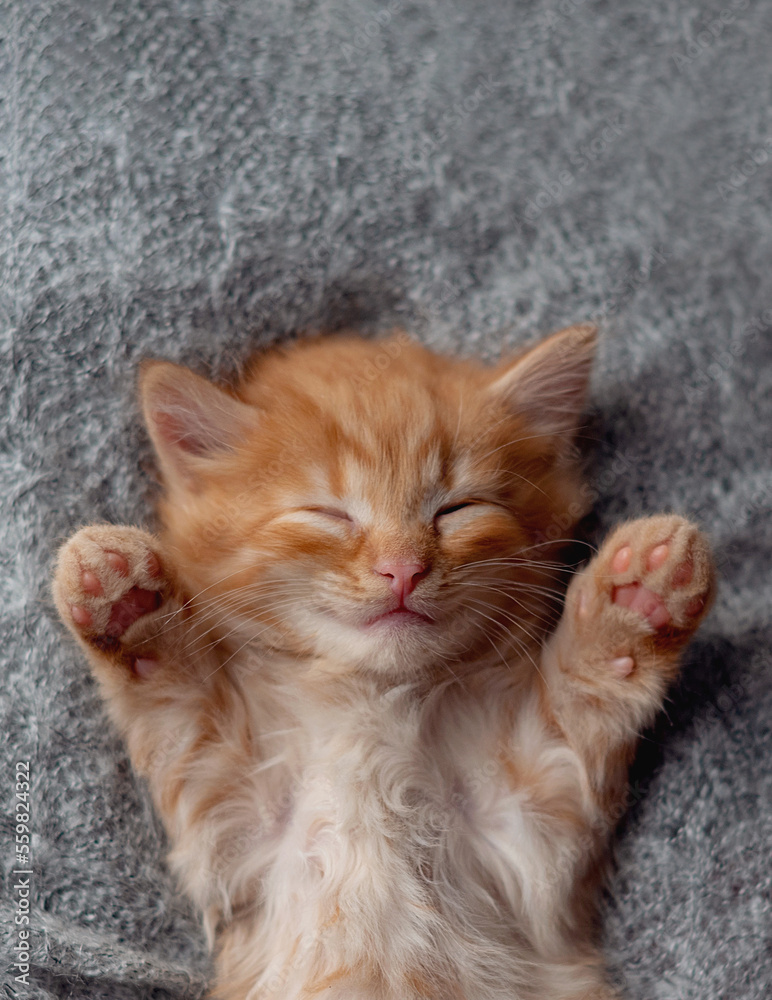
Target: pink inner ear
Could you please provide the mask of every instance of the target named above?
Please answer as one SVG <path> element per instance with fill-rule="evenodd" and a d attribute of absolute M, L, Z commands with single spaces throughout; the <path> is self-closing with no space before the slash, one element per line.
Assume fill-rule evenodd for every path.
<path fill-rule="evenodd" d="M 199 456 L 204 455 L 211 449 L 211 445 L 195 434 L 190 426 L 185 424 L 180 418 L 165 410 L 153 410 L 152 416 L 153 423 L 162 437 L 171 444 L 190 454 Z"/>

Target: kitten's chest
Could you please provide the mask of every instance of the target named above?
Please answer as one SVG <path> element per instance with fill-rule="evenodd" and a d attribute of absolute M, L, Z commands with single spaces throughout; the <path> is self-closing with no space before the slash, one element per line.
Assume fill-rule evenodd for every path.
<path fill-rule="evenodd" d="M 512 833 L 529 822 L 528 793 L 514 780 L 516 752 L 512 742 L 496 736 L 503 730 L 500 708 L 490 703 L 468 703 L 461 710 L 451 705 L 430 717 L 395 696 L 308 722 L 303 729 L 303 745 L 297 752 L 298 766 L 291 791 L 292 806 L 287 829 L 287 850 L 322 878 L 368 857 L 372 863 L 379 859 L 412 870 L 452 866 L 462 846 L 466 855 L 477 846 L 488 852 L 495 843 L 505 844 Z"/>
<path fill-rule="evenodd" d="M 285 749 L 258 771 L 281 806 L 269 807 L 272 816 L 281 816 L 251 855 L 250 868 L 260 881 L 265 913 L 281 933 L 313 950 L 323 933 L 326 947 L 340 947 L 340 961 L 345 963 L 346 950 L 365 924 L 371 937 L 407 953 L 421 945 L 431 954 L 438 938 L 455 926 L 463 939 L 460 913 L 493 935 L 518 932 L 528 907 L 538 895 L 544 912 L 556 914 L 575 873 L 577 824 L 564 822 L 569 813 L 581 814 L 581 787 L 571 754 L 549 742 L 533 708 L 524 703 L 516 719 L 503 698 L 449 700 L 431 712 L 395 691 L 390 697 L 370 698 L 324 707 L 304 698 L 306 718 L 298 711 L 294 724 L 285 727 Z"/>

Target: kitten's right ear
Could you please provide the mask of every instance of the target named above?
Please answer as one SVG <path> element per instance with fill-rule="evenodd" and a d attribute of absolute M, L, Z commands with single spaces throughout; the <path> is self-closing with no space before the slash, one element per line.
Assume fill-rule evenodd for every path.
<path fill-rule="evenodd" d="M 597 342 L 597 328 L 591 323 L 582 323 L 560 330 L 528 350 L 499 373 L 490 387 L 494 397 L 512 411 L 524 416 L 539 435 L 557 441 L 570 439 L 577 432 L 584 404 Z"/>
<path fill-rule="evenodd" d="M 256 415 L 254 410 L 188 369 L 169 362 L 149 361 L 142 365 L 140 373 L 140 397 L 145 421 L 166 480 L 189 486 L 206 468 L 211 460 L 233 450 L 255 426 Z"/>

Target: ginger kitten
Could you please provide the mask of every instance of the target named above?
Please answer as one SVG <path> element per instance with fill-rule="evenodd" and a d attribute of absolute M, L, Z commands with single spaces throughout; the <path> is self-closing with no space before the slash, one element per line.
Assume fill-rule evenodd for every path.
<path fill-rule="evenodd" d="M 586 568 L 574 576 L 561 605 L 561 556 L 572 539 L 554 526 L 574 524 L 583 510 L 572 441 L 579 426 L 595 344 L 594 329 L 581 325 L 560 332 L 498 369 L 437 356 L 399 335 L 378 344 L 351 336 L 306 341 L 258 356 L 232 393 L 171 363 L 149 362 L 141 372 L 141 403 L 165 484 L 157 537 L 135 527 L 99 525 L 80 529 L 60 550 L 53 587 L 60 615 L 82 647 L 137 769 L 147 780 L 172 842 L 171 865 L 202 911 L 219 963 L 214 996 L 227 1000 L 611 1000 L 594 937 L 595 898 L 610 835 L 626 799 L 626 777 L 639 732 L 659 711 L 682 650 L 710 605 L 714 577 L 708 545 L 695 527 L 676 515 L 645 518 L 619 525 Z"/>

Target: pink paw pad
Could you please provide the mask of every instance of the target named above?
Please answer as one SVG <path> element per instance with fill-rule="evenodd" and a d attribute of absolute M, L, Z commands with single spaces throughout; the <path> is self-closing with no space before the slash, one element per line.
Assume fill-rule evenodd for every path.
<path fill-rule="evenodd" d="M 86 553 L 91 565 L 86 564 L 82 552 L 73 553 L 73 558 L 80 564 L 77 574 L 78 584 L 70 588 L 74 600 L 68 603 L 72 623 L 85 632 L 98 632 L 97 638 L 115 640 L 143 616 L 158 609 L 163 604 L 163 568 L 157 555 L 151 551 L 146 553 L 142 565 L 133 571 L 129 557 L 120 552 L 104 548 L 96 558 L 93 550 Z M 158 581 L 159 589 L 155 590 L 154 581 Z"/>
<path fill-rule="evenodd" d="M 612 599 L 614 603 L 637 612 L 646 619 L 653 628 L 660 629 L 670 624 L 673 619 L 666 603 L 666 599 L 639 581 L 634 581 L 613 587 Z M 653 545 L 643 561 L 646 573 L 654 573 L 666 564 L 671 555 L 671 545 L 670 540 Z M 677 590 L 689 584 L 693 578 L 694 568 L 691 560 L 687 559 L 675 566 L 670 575 L 669 590 Z M 631 546 L 626 544 L 617 550 L 611 561 L 611 569 L 613 573 L 622 574 L 627 572 L 632 562 L 633 554 Z M 687 606 L 686 613 L 693 616 L 699 614 L 704 605 L 704 599 L 697 598 Z"/>
<path fill-rule="evenodd" d="M 623 573 L 627 571 L 631 563 L 632 557 L 632 551 L 630 545 L 624 545 L 615 554 L 612 560 L 611 568 L 614 573 Z"/>
<path fill-rule="evenodd" d="M 586 645 L 602 658 L 607 675 L 625 683 L 651 669 L 673 670 L 678 652 L 690 639 L 711 602 L 715 586 L 715 574 L 708 541 L 695 526 L 677 515 L 666 514 L 632 520 L 617 528 L 585 571 L 576 578 L 569 589 L 566 606 L 577 615 L 568 629 L 575 625 L 577 631 L 572 637 L 578 647 Z"/>
<path fill-rule="evenodd" d="M 614 588 L 613 599 L 614 603 L 621 605 L 639 613 L 648 620 L 652 627 L 657 628 L 663 627 L 669 623 L 671 619 L 669 611 L 659 596 L 639 583 L 633 583 Z"/>
<path fill-rule="evenodd" d="M 105 553 L 105 559 L 112 569 L 122 576 L 128 576 L 129 570 L 129 564 L 125 557 L 119 553 L 109 551 Z"/>
<path fill-rule="evenodd" d="M 630 656 L 621 656 L 611 660 L 611 667 L 613 674 L 621 679 L 628 677 L 633 671 L 635 667 L 634 659 Z"/>
<path fill-rule="evenodd" d="M 132 624 L 144 615 L 155 610 L 160 606 L 162 599 L 160 593 L 133 587 L 117 602 L 113 606 L 106 630 L 107 635 L 116 638 L 120 637 Z"/>
<path fill-rule="evenodd" d="M 157 659 L 149 657 L 138 657 L 134 659 L 132 667 L 134 674 L 141 679 L 145 679 L 151 676 L 157 670 L 160 665 Z"/>
<path fill-rule="evenodd" d="M 65 623 L 80 641 L 99 654 L 99 663 L 104 658 L 118 668 L 128 671 L 137 679 L 145 679 L 156 673 L 167 662 L 163 628 L 159 611 L 171 603 L 179 608 L 178 595 L 167 564 L 155 549 L 156 539 L 140 528 L 108 525 L 92 525 L 80 529 L 60 548 L 52 588 L 57 607 Z"/>
<path fill-rule="evenodd" d="M 71 612 L 73 620 L 76 624 L 84 628 L 91 626 L 93 619 L 91 613 L 88 609 L 79 606 L 73 605 L 71 607 Z"/>

